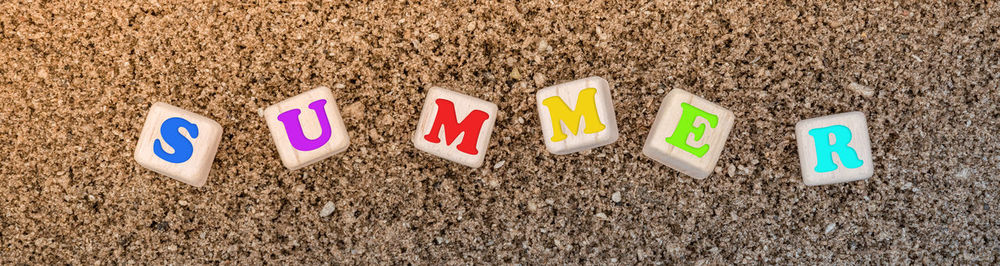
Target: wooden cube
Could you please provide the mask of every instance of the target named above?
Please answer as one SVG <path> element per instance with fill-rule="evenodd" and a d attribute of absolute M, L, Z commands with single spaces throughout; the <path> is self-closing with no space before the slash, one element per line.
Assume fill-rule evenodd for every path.
<path fill-rule="evenodd" d="M 716 165 L 724 149 L 724 145 L 734 124 L 734 114 L 728 110 L 707 100 L 680 89 L 674 89 L 665 96 L 660 106 L 658 113 L 643 147 L 643 154 L 659 162 L 696 179 L 703 179 L 709 176 Z"/>
<path fill-rule="evenodd" d="M 596 76 L 547 87 L 536 93 L 536 99 L 545 145 L 549 152 L 555 154 L 568 154 L 606 145 L 615 142 L 619 137 L 612 98 L 608 82 L 604 79 Z"/>
<path fill-rule="evenodd" d="M 283 165 L 290 170 L 296 170 L 332 156 L 346 150 L 349 145 L 349 137 L 337 104 L 330 89 L 326 87 L 318 87 L 267 107 L 264 111 L 264 118 L 272 136 Z"/>
<path fill-rule="evenodd" d="M 804 184 L 811 186 L 847 182 L 867 179 L 873 175 L 874 168 L 868 129 L 866 122 L 865 114 L 861 112 L 847 112 L 799 121 L 795 127 L 796 138 Z"/>
<path fill-rule="evenodd" d="M 145 121 L 134 154 L 134 159 L 142 166 L 153 171 L 197 187 L 202 187 L 206 182 L 221 139 L 222 127 L 216 121 L 183 109 L 160 102 L 152 104 Z"/>
<path fill-rule="evenodd" d="M 423 151 L 451 161 L 475 168 L 480 167 L 483 163 L 496 118 L 498 107 L 493 103 L 460 93 L 442 88 L 434 87 L 429 90 L 412 140 L 416 148 Z"/>

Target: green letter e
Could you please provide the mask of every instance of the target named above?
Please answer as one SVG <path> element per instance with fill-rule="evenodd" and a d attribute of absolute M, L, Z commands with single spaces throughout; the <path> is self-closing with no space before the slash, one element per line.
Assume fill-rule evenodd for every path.
<path fill-rule="evenodd" d="M 692 147 L 687 142 L 688 135 L 693 135 L 695 141 L 700 140 L 703 136 L 706 128 L 704 124 L 696 126 L 693 125 L 696 117 L 702 117 L 706 119 L 710 127 L 715 128 L 718 123 L 718 116 L 697 108 L 687 103 L 681 103 L 682 113 L 679 122 L 672 135 L 665 140 L 667 142 L 700 158 L 704 156 L 708 151 L 710 147 L 706 144 L 698 147 Z"/>

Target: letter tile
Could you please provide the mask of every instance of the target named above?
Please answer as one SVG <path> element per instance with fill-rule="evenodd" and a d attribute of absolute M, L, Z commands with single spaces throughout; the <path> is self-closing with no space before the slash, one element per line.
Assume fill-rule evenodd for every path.
<path fill-rule="evenodd" d="M 795 130 L 801 169 L 804 184 L 811 186 L 840 183 L 867 179 L 873 175 L 874 170 L 871 147 L 865 114 L 861 112 L 847 112 L 799 121 L 796 125 Z"/>
<path fill-rule="evenodd" d="M 438 87 L 434 87 L 429 90 L 412 140 L 416 148 L 439 157 L 471 167 L 476 168 L 480 167 L 483 163 L 495 122 L 498 109 L 495 104 L 470 96 Z"/>
<path fill-rule="evenodd" d="M 567 154 L 586 150 L 610 144 L 616 141 L 619 135 L 610 89 L 607 81 L 602 78 L 596 76 L 551 86 L 540 90 L 536 94 L 537 106 L 546 148 L 552 154 Z"/>
<path fill-rule="evenodd" d="M 664 97 L 643 149 L 643 154 L 659 162 L 696 179 L 703 179 L 708 177 L 716 165 L 724 149 L 724 145 L 734 124 L 734 114 L 730 111 L 707 100 L 680 89 L 674 89 Z"/>
<path fill-rule="evenodd" d="M 161 102 L 152 104 L 145 121 L 134 154 L 134 159 L 143 167 L 193 186 L 202 187 L 206 182 L 221 139 L 222 127 L 216 122 L 208 118 L 180 108 Z"/>
<path fill-rule="evenodd" d="M 264 117 L 276 146 L 280 158 L 284 166 L 290 170 L 296 170 L 332 156 L 347 149 L 349 145 L 349 137 L 336 102 L 330 89 L 326 87 L 318 87 L 311 90 L 287 99 L 266 108 L 264 112 Z"/>

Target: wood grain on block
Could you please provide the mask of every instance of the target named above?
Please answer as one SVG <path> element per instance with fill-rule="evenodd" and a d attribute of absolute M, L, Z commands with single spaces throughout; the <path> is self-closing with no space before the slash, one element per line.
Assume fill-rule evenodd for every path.
<path fill-rule="evenodd" d="M 643 154 L 659 162 L 696 179 L 703 179 L 709 176 L 716 165 L 724 149 L 724 145 L 734 124 L 734 114 L 730 111 L 707 100 L 680 89 L 674 89 L 664 97 L 643 149 Z"/>
<path fill-rule="evenodd" d="M 874 168 L 869 135 L 865 114 L 861 112 L 847 112 L 799 121 L 796 125 L 795 131 L 800 163 L 804 184 L 811 186 L 847 182 L 867 179 L 873 175 Z"/>
<path fill-rule="evenodd" d="M 552 154 L 568 154 L 606 145 L 615 142 L 619 137 L 613 102 L 609 84 L 605 79 L 596 76 L 547 87 L 536 93 L 536 100 L 546 148 Z"/>
<path fill-rule="evenodd" d="M 200 187 L 206 183 L 218 147 L 221 140 L 222 128 L 216 121 L 194 113 L 165 103 L 158 102 L 151 105 L 145 121 L 134 154 L 135 160 L 143 167 L 193 186 Z"/>
<path fill-rule="evenodd" d="M 437 87 L 433 87 L 429 90 L 412 140 L 416 148 L 439 157 L 474 168 L 480 167 L 483 163 L 493 129 L 498 109 L 493 103 L 453 91 Z"/>
<path fill-rule="evenodd" d="M 272 136 L 283 165 L 290 170 L 296 170 L 332 156 L 347 149 L 350 143 L 349 136 L 337 104 L 330 89 L 326 87 L 318 87 L 282 101 L 266 108 L 264 112 L 264 118 Z"/>

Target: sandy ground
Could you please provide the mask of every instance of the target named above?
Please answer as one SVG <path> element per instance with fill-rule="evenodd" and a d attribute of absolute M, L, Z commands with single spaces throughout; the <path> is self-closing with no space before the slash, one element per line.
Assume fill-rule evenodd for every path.
<path fill-rule="evenodd" d="M 223 261 L 306 263 L 334 262 L 495 263 L 542 263 L 766 262 L 997 263 L 1000 246 L 997 227 L 1000 144 L 1000 6 L 996 3 L 923 3 L 908 1 L 881 3 L 748 3 L 717 1 L 698 3 L 583 2 L 545 1 L 525 3 L 369 3 L 297 2 L 260 6 L 231 3 L 171 4 L 167 3 L 6 1 L 0 7 L 0 264 L 23 262 L 151 262 L 213 263 Z M 696 182 L 641 155 L 640 150 L 662 97 L 673 88 L 685 89 L 733 110 L 738 119 L 714 175 Z M 146 111 L 159 100 L 217 119 L 225 131 L 208 185 L 198 189 L 141 168 L 131 157 Z M 610 80 L 622 136 L 615 144 L 578 154 L 557 157 L 544 151 L 533 93 L 544 86 L 593 75 Z M 474 170 L 419 152 L 409 141 L 427 88 L 441 85 L 497 103 L 501 109 L 484 168 Z M 353 140 L 347 152 L 295 172 L 284 169 L 258 110 L 319 85 L 333 87 Z M 793 132 L 797 120 L 848 111 L 867 113 L 876 166 L 875 176 L 866 181 L 817 187 L 802 185 Z M 328 201 L 336 208 L 328 218 L 318 215 Z"/>

